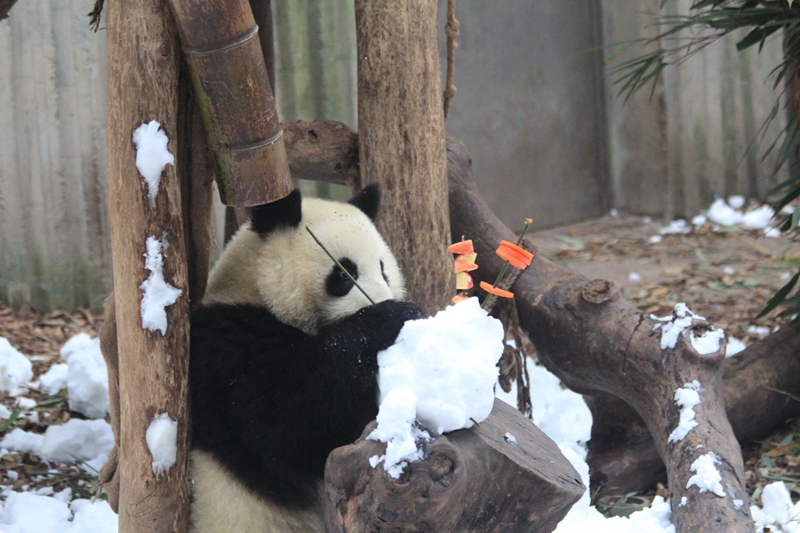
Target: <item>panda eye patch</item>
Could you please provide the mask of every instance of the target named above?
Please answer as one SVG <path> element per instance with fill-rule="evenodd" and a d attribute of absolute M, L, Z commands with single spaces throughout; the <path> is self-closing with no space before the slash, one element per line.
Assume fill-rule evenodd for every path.
<path fill-rule="evenodd" d="M 348 294 L 353 287 L 353 282 L 349 279 L 345 273 L 340 270 L 338 266 L 334 265 L 327 277 L 326 282 L 326 290 L 329 295 L 337 297 L 342 297 Z M 346 257 L 338 260 L 340 263 L 354 279 L 358 280 L 358 272 L 357 265 Z"/>
<path fill-rule="evenodd" d="M 384 263 L 381 259 L 380 262 L 381 274 L 386 283 L 388 284 L 389 281 L 387 276 L 384 271 Z"/>

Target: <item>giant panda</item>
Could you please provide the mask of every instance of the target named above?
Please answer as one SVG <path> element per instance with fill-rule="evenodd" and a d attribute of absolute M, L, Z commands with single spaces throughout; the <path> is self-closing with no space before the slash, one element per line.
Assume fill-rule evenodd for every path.
<path fill-rule="evenodd" d="M 326 458 L 332 449 L 355 441 L 377 413 L 377 353 L 393 344 L 404 322 L 422 316 L 422 309 L 404 298 L 404 281 L 396 260 L 373 224 L 381 198 L 377 184 L 367 187 L 348 203 L 302 198 L 298 189 L 279 201 L 253 208 L 250 221 L 233 237 L 211 273 L 206 294 L 191 318 L 190 380 L 193 444 L 190 452 L 192 488 L 191 526 L 193 533 L 323 533 L 322 482 Z M 376 303 L 372 305 L 313 240 L 307 225 Z"/>

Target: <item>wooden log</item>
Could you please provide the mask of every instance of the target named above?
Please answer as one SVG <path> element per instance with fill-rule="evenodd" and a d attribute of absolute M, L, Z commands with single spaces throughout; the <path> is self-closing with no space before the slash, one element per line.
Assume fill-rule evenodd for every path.
<path fill-rule="evenodd" d="M 190 489 L 188 471 L 189 430 L 188 417 L 188 381 L 189 309 L 184 227 L 181 212 L 182 199 L 176 165 L 168 165 L 162 175 L 158 192 L 153 205 L 149 201 L 147 188 L 137 170 L 132 133 L 143 123 L 157 119 L 169 138 L 168 150 L 177 153 L 179 50 L 177 34 L 167 4 L 162 0 L 129 0 L 125 2 L 111 2 L 107 7 L 108 63 L 108 171 L 117 330 L 119 351 L 120 409 L 120 529 L 121 533 L 184 532 L 188 525 Z M 152 333 L 142 327 L 140 308 L 142 293 L 139 287 L 149 274 L 144 262 L 145 244 L 149 237 L 161 238 L 170 247 L 163 250 L 163 274 L 166 281 L 184 292 L 173 305 L 166 308 L 168 326 L 166 334 Z M 171 468 L 159 476 L 153 474 L 152 458 L 144 436 L 155 415 L 163 413 L 177 422 L 177 461 Z"/>
<path fill-rule="evenodd" d="M 252 10 L 247 0 L 222 0 L 215 2 L 199 0 L 169 0 L 179 31 L 201 110 L 204 114 L 209 144 L 215 152 L 218 164 L 217 181 L 222 203 L 244 207 L 264 204 L 284 197 L 293 189 L 280 125 Z"/>
<path fill-rule="evenodd" d="M 328 499 L 325 503 L 326 528 L 329 533 L 407 532 L 454 533 L 515 533 L 552 531 L 585 490 L 578 474 L 552 441 L 519 412 L 496 399 L 492 414 L 478 426 L 444 435 L 435 435 L 435 442 L 423 444 L 424 458 L 409 464 L 398 480 L 385 474 L 382 466 L 371 468 L 368 458 L 385 453 L 385 444 L 364 439 L 375 428 L 375 422 L 367 426 L 361 439 L 353 444 L 334 450 L 328 458 L 325 477 Z M 505 437 L 508 432 L 515 437 L 516 444 Z"/>
<path fill-rule="evenodd" d="M 448 304 L 455 291 L 452 257 L 445 251 L 450 238 L 447 196 L 446 152 L 437 30 L 437 0 L 355 0 L 357 49 L 359 155 L 362 183 L 381 182 L 384 201 L 376 224 L 396 256 L 405 275 L 408 297 L 432 313 Z"/>
<path fill-rule="evenodd" d="M 697 320 L 681 337 L 675 349 L 660 350 L 660 332 L 654 330 L 654 323 L 622 298 L 613 283 L 602 280 L 589 281 L 539 256 L 518 279 L 513 288 L 521 325 L 535 345 L 540 360 L 572 389 L 585 394 L 596 392 L 610 393 L 623 399 L 642 416 L 654 438 L 656 448 L 667 467 L 673 520 L 679 533 L 707 531 L 750 533 L 754 527 L 747 502 L 741 453 L 725 413 L 722 398 L 722 364 L 724 344 L 713 354 L 699 354 L 689 341 L 689 335 L 702 332 L 707 325 Z M 493 252 L 501 239 L 512 240 L 515 236 L 491 212 L 482 200 L 472 179 L 468 153 L 462 145 L 451 145 L 450 201 L 453 235 L 468 235 L 473 239 L 478 256 L 482 258 L 481 268 L 473 273 L 476 280 L 493 280 L 504 264 Z M 675 390 L 695 380 L 701 384 L 701 404 L 695 407 L 697 426 L 682 440 L 668 444 L 668 437 L 678 424 L 679 410 L 674 401 Z M 725 496 L 721 497 L 689 486 L 690 468 L 698 458 L 712 451 L 719 459 L 718 470 Z M 681 506 L 684 496 L 688 503 Z"/>
<path fill-rule="evenodd" d="M 330 121 L 298 121 L 292 124 L 283 124 L 284 134 L 291 173 L 294 178 L 320 181 L 347 185 L 356 190 L 360 188 L 359 172 L 358 135 L 342 123 Z"/>

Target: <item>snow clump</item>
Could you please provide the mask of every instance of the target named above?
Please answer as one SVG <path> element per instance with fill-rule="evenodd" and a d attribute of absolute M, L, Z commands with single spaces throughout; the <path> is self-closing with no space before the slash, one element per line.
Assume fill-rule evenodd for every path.
<path fill-rule="evenodd" d="M 153 459 L 152 464 L 153 473 L 157 476 L 167 471 L 175 464 L 177 455 L 177 435 L 178 425 L 177 421 L 171 419 L 167 413 L 163 413 L 155 415 L 146 432 L 146 441 L 151 455 Z"/>
<path fill-rule="evenodd" d="M 43 459 L 59 463 L 64 463 L 74 461 L 91 461 L 102 455 L 108 456 L 113 446 L 114 440 L 112 429 L 110 425 L 102 419 L 92 420 L 82 420 L 74 418 L 60 426 L 54 425 L 49 427 L 45 433 L 40 453 Z"/>
<path fill-rule="evenodd" d="M 696 413 L 693 408 L 701 403 L 699 393 L 701 389 L 700 383 L 696 380 L 689 383 L 685 383 L 683 388 L 678 388 L 675 392 L 674 398 L 675 402 L 680 408 L 680 417 L 678 425 L 669 436 L 668 443 L 677 442 L 683 440 L 690 431 L 699 425 L 695 420 Z"/>
<path fill-rule="evenodd" d="M 33 378 L 32 364 L 30 360 L 12 346 L 5 337 L 0 337 L 0 391 L 12 396 L 16 396 L 24 392 L 23 384 L 30 382 Z"/>
<path fill-rule="evenodd" d="M 153 120 L 148 123 L 144 123 L 133 132 L 133 141 L 137 149 L 136 158 L 136 166 L 140 174 L 144 179 L 148 188 L 148 196 L 151 204 L 153 204 L 158 193 L 161 176 L 167 164 L 174 164 L 174 156 L 167 150 L 168 138 L 164 131 L 160 129 L 160 125 L 158 121 Z"/>
<path fill-rule="evenodd" d="M 696 473 L 687 481 L 686 489 L 696 485 L 699 489 L 700 493 L 711 492 L 720 497 L 724 497 L 725 493 L 721 484 L 721 476 L 715 465 L 719 463 L 719 458 L 714 452 L 710 452 L 701 456 L 693 462 L 690 468 L 690 472 Z"/>
<path fill-rule="evenodd" d="M 701 355 L 709 355 L 717 352 L 720 348 L 720 343 L 725 339 L 725 333 L 721 328 L 711 327 L 705 331 L 698 337 L 695 332 L 692 332 L 691 337 L 691 342 L 694 349 Z"/>
<path fill-rule="evenodd" d="M 504 331 L 501 323 L 480 307 L 477 298 L 472 297 L 461 303 L 448 307 L 433 317 L 409 321 L 402 328 L 394 345 L 378 354 L 380 399 L 378 426 L 369 438 L 386 442 L 395 442 L 391 449 L 402 448 L 406 453 L 396 455 L 391 461 L 386 457 L 386 471 L 398 464 L 394 460 L 414 459 L 417 448 L 409 446 L 422 436 L 413 426 L 414 418 L 424 425 L 441 433 L 472 427 L 474 421 L 479 423 L 488 417 L 492 409 L 494 398 L 494 387 L 498 374 L 496 364 L 503 352 Z"/>
<path fill-rule="evenodd" d="M 176 288 L 165 281 L 163 275 L 163 259 L 162 252 L 165 247 L 161 240 L 154 237 L 148 237 L 146 244 L 147 251 L 145 255 L 145 268 L 151 272 L 150 276 L 139 286 L 143 291 L 141 306 L 142 327 L 152 332 L 160 331 L 163 336 L 167 331 L 166 307 L 174 304 L 182 294 L 181 290 Z"/>
<path fill-rule="evenodd" d="M 663 317 L 657 317 L 651 314 L 650 318 L 657 321 L 662 322 L 655 325 L 654 330 L 661 328 L 662 332 L 662 336 L 660 346 L 662 350 L 669 348 L 673 349 L 677 346 L 677 341 L 681 333 L 686 329 L 691 327 L 693 319 L 704 320 L 704 317 L 697 315 L 689 310 L 685 303 L 677 303 L 673 310 L 673 314 Z"/>
<path fill-rule="evenodd" d="M 80 413 L 89 418 L 103 418 L 109 411 L 108 374 L 106 364 L 101 352 L 99 339 L 93 339 L 84 332 L 71 338 L 60 351 L 61 355 L 67 362 L 67 385 L 70 410 Z"/>
<path fill-rule="evenodd" d="M 747 346 L 743 341 L 735 337 L 728 337 L 727 341 L 725 357 L 731 357 L 743 351 Z"/>
<path fill-rule="evenodd" d="M 800 533 L 800 522 L 798 518 L 800 514 L 800 502 L 793 505 L 789 492 L 783 482 L 778 481 L 767 485 L 763 490 L 761 498 L 764 507 L 751 506 L 750 511 L 755 522 L 757 531 L 767 531 L 767 526 L 772 530 L 788 533 Z"/>

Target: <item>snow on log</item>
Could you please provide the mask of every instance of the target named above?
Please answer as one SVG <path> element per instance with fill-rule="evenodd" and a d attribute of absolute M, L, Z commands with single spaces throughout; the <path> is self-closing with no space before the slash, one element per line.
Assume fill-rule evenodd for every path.
<path fill-rule="evenodd" d="M 174 156 L 167 150 L 168 138 L 165 133 L 160 127 L 160 122 L 153 120 L 148 123 L 144 123 L 133 132 L 133 141 L 136 147 L 136 166 L 140 174 L 144 179 L 148 189 L 148 196 L 151 206 L 154 205 L 159 188 L 162 173 L 168 164 L 174 164 Z"/>
<path fill-rule="evenodd" d="M 146 431 L 146 441 L 151 455 L 153 459 L 152 464 L 152 468 L 154 475 L 158 476 L 166 472 L 175 464 L 177 455 L 177 439 L 178 425 L 177 421 L 171 419 L 167 413 L 156 414 Z"/>
<path fill-rule="evenodd" d="M 142 327 L 152 332 L 159 330 L 163 336 L 167 331 L 167 318 L 165 308 L 175 303 L 183 292 L 165 281 L 163 275 L 163 257 L 162 252 L 165 247 L 161 240 L 154 237 L 148 237 L 146 244 L 147 251 L 145 255 L 145 267 L 152 274 L 139 286 L 143 293 L 141 301 L 141 309 Z"/>

